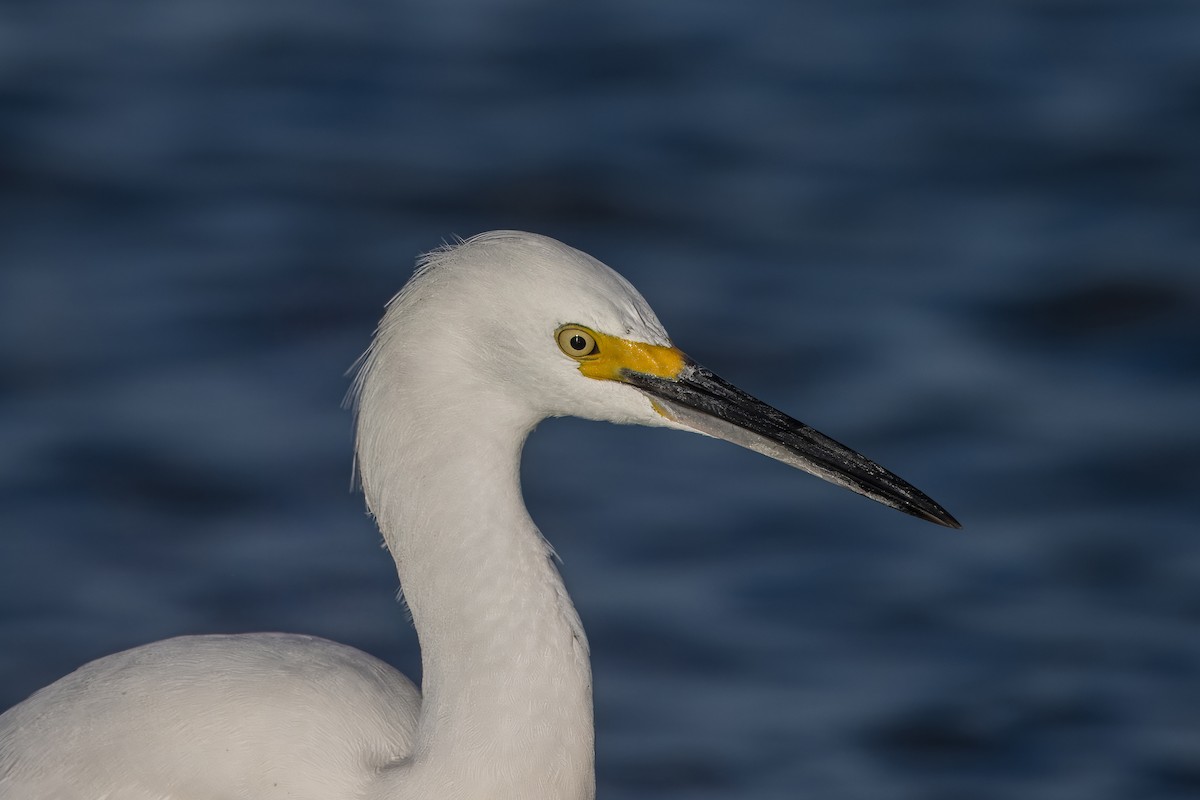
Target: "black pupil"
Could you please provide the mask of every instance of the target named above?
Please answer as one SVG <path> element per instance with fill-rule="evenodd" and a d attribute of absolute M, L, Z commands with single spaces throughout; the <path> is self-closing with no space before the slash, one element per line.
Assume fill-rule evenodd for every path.
<path fill-rule="evenodd" d="M 577 334 L 572 336 L 569 343 L 573 350 L 580 351 L 586 348 L 587 343 L 584 337 Z"/>

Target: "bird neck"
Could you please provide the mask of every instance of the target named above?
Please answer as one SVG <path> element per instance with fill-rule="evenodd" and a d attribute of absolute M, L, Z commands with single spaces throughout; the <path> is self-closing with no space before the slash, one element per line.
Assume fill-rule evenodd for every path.
<path fill-rule="evenodd" d="M 421 646 L 423 699 L 412 768 L 419 771 L 422 763 L 469 765 L 471 774 L 456 777 L 454 787 L 477 786 L 485 796 L 508 796 L 505 787 L 545 786 L 547 797 L 590 798 L 594 793 L 594 754 L 590 664 L 581 624 L 551 558 L 552 552 L 527 513 L 520 491 L 519 468 L 521 450 L 534 421 L 504 413 L 503 405 L 476 397 L 478 409 L 421 402 L 408 403 L 386 423 L 390 431 L 375 431 L 375 442 L 386 442 L 390 456 L 362 462 L 364 488 L 395 562 Z M 479 780 L 499 782 L 480 787 Z"/>

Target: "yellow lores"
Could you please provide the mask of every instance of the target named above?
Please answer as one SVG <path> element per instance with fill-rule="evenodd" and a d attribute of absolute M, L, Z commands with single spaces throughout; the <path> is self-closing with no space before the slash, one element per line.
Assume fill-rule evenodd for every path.
<path fill-rule="evenodd" d="M 593 379 L 623 381 L 622 371 L 627 370 L 666 379 L 677 379 L 687 362 L 686 356 L 677 348 L 632 341 L 600 333 L 576 324 L 567 324 L 557 330 L 555 335 L 561 351 L 580 362 L 579 370 L 584 375 Z"/>

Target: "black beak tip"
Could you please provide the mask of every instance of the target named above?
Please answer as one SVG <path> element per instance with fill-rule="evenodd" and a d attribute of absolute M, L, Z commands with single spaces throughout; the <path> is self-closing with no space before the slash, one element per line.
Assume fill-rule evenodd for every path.
<path fill-rule="evenodd" d="M 944 509 L 934 503 L 933 509 L 904 509 L 914 516 L 944 527 L 952 529 L 961 529 L 962 525 L 957 519 Z"/>

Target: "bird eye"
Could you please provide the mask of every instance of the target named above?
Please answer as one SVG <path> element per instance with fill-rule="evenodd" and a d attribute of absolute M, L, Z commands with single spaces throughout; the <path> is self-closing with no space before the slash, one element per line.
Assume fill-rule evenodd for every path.
<path fill-rule="evenodd" d="M 573 326 L 568 326 L 559 330 L 556 336 L 560 349 L 566 354 L 572 357 L 579 358 L 597 354 L 598 348 L 594 335 L 587 330 Z"/>

